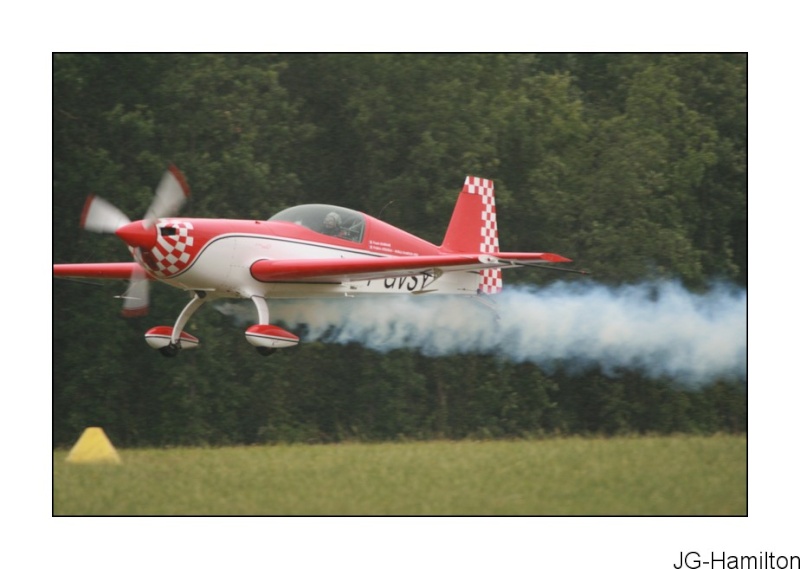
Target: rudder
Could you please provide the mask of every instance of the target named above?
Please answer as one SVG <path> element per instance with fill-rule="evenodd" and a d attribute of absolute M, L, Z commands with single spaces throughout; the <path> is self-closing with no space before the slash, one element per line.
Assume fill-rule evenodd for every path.
<path fill-rule="evenodd" d="M 493 180 L 467 176 L 455 207 L 441 247 L 444 251 L 454 253 L 473 253 L 477 252 L 491 254 L 499 252 L 499 243 Z M 497 269 L 488 269 L 480 271 L 481 277 L 478 292 L 492 294 L 500 292 L 502 285 L 501 271 Z"/>

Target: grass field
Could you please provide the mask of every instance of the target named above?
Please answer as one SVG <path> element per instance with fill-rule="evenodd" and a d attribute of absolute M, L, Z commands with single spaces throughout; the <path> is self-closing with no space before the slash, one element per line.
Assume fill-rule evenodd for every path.
<path fill-rule="evenodd" d="M 570 438 L 521 441 L 267 446 L 206 449 L 196 448 L 121 450 L 122 466 L 65 464 L 66 451 L 55 451 L 53 470 L 53 514 L 58 515 L 747 515 L 747 444 L 745 436 L 596 438 Z"/>

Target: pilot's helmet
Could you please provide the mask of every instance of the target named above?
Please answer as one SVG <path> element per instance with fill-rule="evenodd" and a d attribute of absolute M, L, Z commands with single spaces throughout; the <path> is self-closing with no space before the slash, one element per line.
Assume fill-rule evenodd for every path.
<path fill-rule="evenodd" d="M 331 212 L 326 215 L 323 223 L 326 228 L 338 228 L 341 224 L 341 218 L 339 214 L 335 212 Z"/>

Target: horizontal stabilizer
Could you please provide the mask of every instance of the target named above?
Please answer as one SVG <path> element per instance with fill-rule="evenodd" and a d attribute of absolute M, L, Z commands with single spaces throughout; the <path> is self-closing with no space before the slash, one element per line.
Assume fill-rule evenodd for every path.
<path fill-rule="evenodd" d="M 536 253 L 514 252 L 499 252 L 488 255 L 506 263 L 498 264 L 502 267 L 511 264 L 513 266 L 519 265 L 523 266 L 527 264 L 556 263 L 572 262 L 571 259 L 552 253 Z"/>

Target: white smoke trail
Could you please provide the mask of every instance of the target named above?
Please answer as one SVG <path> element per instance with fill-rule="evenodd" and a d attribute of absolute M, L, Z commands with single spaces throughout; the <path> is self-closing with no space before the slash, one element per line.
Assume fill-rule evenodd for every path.
<path fill-rule="evenodd" d="M 545 368 L 558 364 L 577 370 L 596 365 L 609 374 L 620 368 L 634 368 L 653 376 L 667 376 L 686 383 L 697 384 L 719 377 L 744 378 L 746 371 L 746 294 L 745 290 L 719 285 L 704 294 L 691 294 L 675 282 L 624 286 L 616 288 L 584 283 L 562 283 L 540 288 L 507 288 L 499 295 L 491 297 L 493 308 L 468 297 L 421 296 L 384 296 L 353 299 L 271 302 L 273 317 L 291 329 L 304 328 L 303 340 L 342 343 L 357 342 L 380 352 L 409 347 L 429 356 L 475 353 L 493 354 L 519 362 L 533 362 Z"/>

